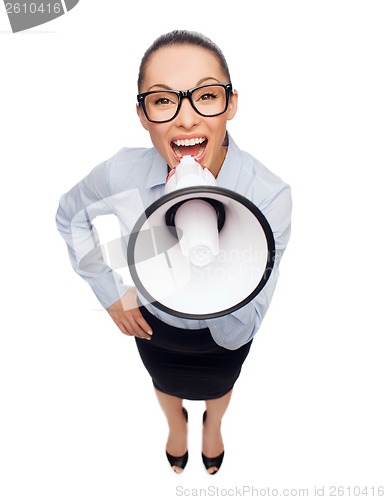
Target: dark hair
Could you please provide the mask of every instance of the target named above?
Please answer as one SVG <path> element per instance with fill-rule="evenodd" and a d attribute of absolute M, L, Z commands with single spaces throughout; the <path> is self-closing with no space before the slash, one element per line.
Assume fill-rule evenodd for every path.
<path fill-rule="evenodd" d="M 157 38 L 145 52 L 140 65 L 137 85 L 139 93 L 144 80 L 144 76 L 149 59 L 155 52 L 164 47 L 182 45 L 190 45 L 204 48 L 210 51 L 217 59 L 229 82 L 231 81 L 230 74 L 227 62 L 222 52 L 218 46 L 207 37 L 200 33 L 192 31 L 182 30 L 174 30 L 174 31 L 164 34 Z"/>

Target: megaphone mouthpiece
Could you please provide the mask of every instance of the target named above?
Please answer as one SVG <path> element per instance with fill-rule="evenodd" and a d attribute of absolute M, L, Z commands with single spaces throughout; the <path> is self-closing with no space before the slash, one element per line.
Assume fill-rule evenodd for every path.
<path fill-rule="evenodd" d="M 165 192 L 169 193 L 176 190 L 194 186 L 204 185 L 213 186 L 217 185 L 215 178 L 208 168 L 202 166 L 197 162 L 193 156 L 183 156 L 178 164 L 168 175 L 166 181 Z"/>

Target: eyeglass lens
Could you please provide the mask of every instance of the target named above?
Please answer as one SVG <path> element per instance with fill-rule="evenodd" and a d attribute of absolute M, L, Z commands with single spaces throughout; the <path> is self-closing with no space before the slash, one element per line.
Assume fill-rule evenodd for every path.
<path fill-rule="evenodd" d="M 191 95 L 193 107 L 201 114 L 205 116 L 212 116 L 225 112 L 227 103 L 227 96 L 225 87 L 213 85 L 214 86 L 207 86 L 194 90 Z M 149 119 L 155 121 L 167 121 L 173 118 L 177 112 L 179 101 L 178 94 L 171 91 L 154 92 L 146 96 L 144 101 L 144 105 Z"/>

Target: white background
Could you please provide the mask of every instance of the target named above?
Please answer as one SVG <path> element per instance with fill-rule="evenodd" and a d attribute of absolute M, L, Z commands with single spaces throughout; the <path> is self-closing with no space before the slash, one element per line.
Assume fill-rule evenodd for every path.
<path fill-rule="evenodd" d="M 385 273 L 384 265 L 385 233 L 384 175 L 386 154 L 385 10 L 383 1 L 344 1 L 132 2 L 124 0 L 82 0 L 72 11 L 58 19 L 24 33 L 12 34 L 3 8 L 0 17 L 0 121 L 1 213 L 0 464 L 0 496 L 3 500 L 176 498 L 178 485 L 191 497 L 195 489 L 218 487 L 217 496 L 236 496 L 236 487 L 275 488 L 307 488 L 312 498 L 315 487 L 344 486 L 385 486 Z M 292 185 L 294 203 L 293 230 L 275 297 L 243 370 L 223 425 L 226 454 L 220 474 L 210 478 L 200 460 L 202 402 L 186 402 L 190 415 L 189 464 L 181 477 L 171 472 L 164 455 L 167 428 L 149 378 L 139 360 L 133 340 L 120 333 L 87 286 L 71 270 L 65 246 L 56 230 L 54 219 L 59 197 L 97 164 L 123 147 L 151 145 L 135 114 L 136 77 L 141 54 L 159 34 L 178 28 L 196 29 L 210 36 L 223 50 L 230 66 L 233 82 L 240 95 L 239 113 L 229 127 L 236 142 Z"/>

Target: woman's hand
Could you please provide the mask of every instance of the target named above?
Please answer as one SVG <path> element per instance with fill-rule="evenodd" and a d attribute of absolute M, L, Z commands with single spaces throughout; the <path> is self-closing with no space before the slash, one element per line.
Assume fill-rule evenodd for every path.
<path fill-rule="evenodd" d="M 107 311 L 110 315 L 115 323 L 121 331 L 123 333 L 130 336 L 134 336 L 145 339 L 151 340 L 152 331 L 151 328 L 143 317 L 138 307 L 136 291 L 135 287 L 131 287 L 122 298 L 107 308 Z"/>

